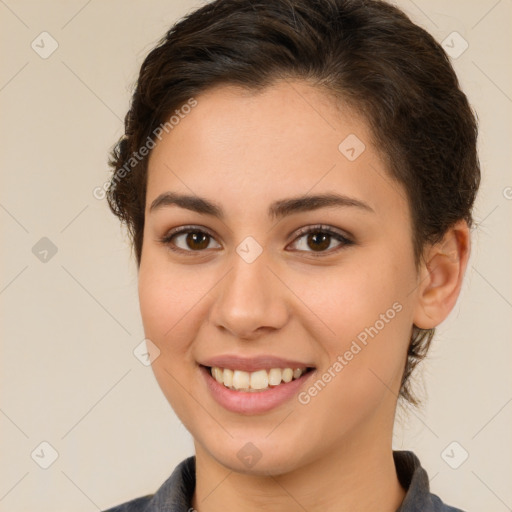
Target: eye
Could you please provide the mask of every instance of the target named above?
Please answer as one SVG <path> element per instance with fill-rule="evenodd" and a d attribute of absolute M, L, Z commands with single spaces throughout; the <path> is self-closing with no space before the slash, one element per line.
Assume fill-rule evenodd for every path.
<path fill-rule="evenodd" d="M 349 246 L 354 244 L 354 242 L 339 232 L 327 226 L 320 225 L 303 228 L 298 232 L 298 236 L 291 245 L 295 245 L 294 250 L 312 253 L 313 256 L 320 256 L 336 252 L 344 247 Z M 198 226 L 183 226 L 172 230 L 159 240 L 170 249 L 175 252 L 188 253 L 200 253 L 207 249 L 216 249 L 221 248 L 221 245 L 215 241 L 214 236 L 208 231 Z M 338 244 L 332 249 L 333 242 Z"/>
<path fill-rule="evenodd" d="M 172 230 L 163 237 L 160 241 L 170 249 L 176 252 L 201 252 L 206 249 L 217 248 L 222 247 L 214 239 L 212 235 L 207 231 L 196 226 L 185 226 Z M 214 247 L 209 246 L 211 242 L 214 242 Z"/>
<path fill-rule="evenodd" d="M 295 250 L 314 253 L 320 253 L 312 255 L 316 256 L 321 256 L 326 253 L 330 254 L 336 252 L 344 247 L 349 246 L 354 244 L 354 242 L 339 232 L 327 226 L 320 225 L 316 226 L 312 226 L 300 229 L 299 231 L 298 236 L 293 243 L 296 247 Z M 332 248 L 332 243 L 338 242 L 333 251 Z"/>

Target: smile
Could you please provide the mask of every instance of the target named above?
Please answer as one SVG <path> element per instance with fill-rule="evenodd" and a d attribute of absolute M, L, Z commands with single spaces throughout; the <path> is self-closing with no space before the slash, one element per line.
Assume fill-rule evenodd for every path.
<path fill-rule="evenodd" d="M 283 383 L 288 383 L 299 378 L 312 369 L 307 367 L 299 368 L 278 368 L 262 369 L 251 372 L 240 370 L 234 370 L 226 368 L 222 368 L 214 366 L 208 368 L 212 377 L 220 384 L 231 390 L 245 392 L 261 392 L 279 386 Z"/>

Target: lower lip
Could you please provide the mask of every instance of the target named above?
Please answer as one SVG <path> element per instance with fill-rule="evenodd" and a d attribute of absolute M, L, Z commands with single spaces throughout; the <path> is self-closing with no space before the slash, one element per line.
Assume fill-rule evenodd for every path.
<path fill-rule="evenodd" d="M 201 372 L 205 379 L 206 384 L 211 394 L 216 401 L 227 410 L 237 413 L 246 414 L 257 414 L 269 411 L 281 405 L 296 395 L 298 391 L 313 374 L 314 370 L 308 372 L 304 374 L 299 378 L 264 391 L 250 392 L 234 391 L 217 382 L 211 375 L 210 370 L 204 366 L 200 366 Z"/>

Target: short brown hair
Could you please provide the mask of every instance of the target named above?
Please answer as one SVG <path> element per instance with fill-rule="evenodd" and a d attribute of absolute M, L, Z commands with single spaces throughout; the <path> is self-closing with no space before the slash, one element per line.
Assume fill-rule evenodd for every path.
<path fill-rule="evenodd" d="M 432 36 L 415 24 L 398 8 L 379 0 L 216 0 L 189 14 L 172 27 L 143 62 L 130 107 L 125 119 L 125 134 L 112 151 L 110 162 L 113 174 L 106 198 L 111 209 L 127 226 L 139 266 L 142 252 L 148 157 L 137 160 L 132 157 L 179 106 L 215 85 L 237 85 L 252 90 L 262 89 L 281 79 L 296 78 L 306 80 L 356 109 L 368 122 L 376 144 L 387 161 L 390 176 L 402 184 L 406 191 L 412 216 L 415 260 L 418 265 L 425 244 L 439 242 L 445 233 L 456 221 L 463 219 L 472 226 L 472 208 L 480 180 L 480 170 L 477 152 L 477 122 L 446 54 Z M 425 357 L 435 330 L 423 330 L 413 326 L 400 395 L 414 405 L 418 402 L 410 388 L 409 377 L 415 366 Z"/>

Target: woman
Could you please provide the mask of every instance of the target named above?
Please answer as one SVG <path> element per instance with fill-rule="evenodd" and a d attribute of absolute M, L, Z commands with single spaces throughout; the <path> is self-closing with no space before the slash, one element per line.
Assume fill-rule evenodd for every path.
<path fill-rule="evenodd" d="M 480 179 L 475 118 L 441 45 L 393 6 L 375 0 L 217 0 L 195 11 L 174 26 L 144 61 L 125 123 L 125 134 L 111 155 L 113 174 L 107 198 L 113 211 L 129 228 L 139 271 L 139 296 L 149 358 L 161 390 L 194 439 L 195 455 L 182 462 L 155 494 L 109 509 L 113 511 L 319 510 L 326 511 L 457 511 L 429 492 L 427 475 L 412 452 L 391 450 L 393 424 L 398 398 L 417 404 L 410 385 L 410 373 L 426 354 L 436 326 L 446 318 L 458 298 L 469 255 L 471 212 Z"/>

